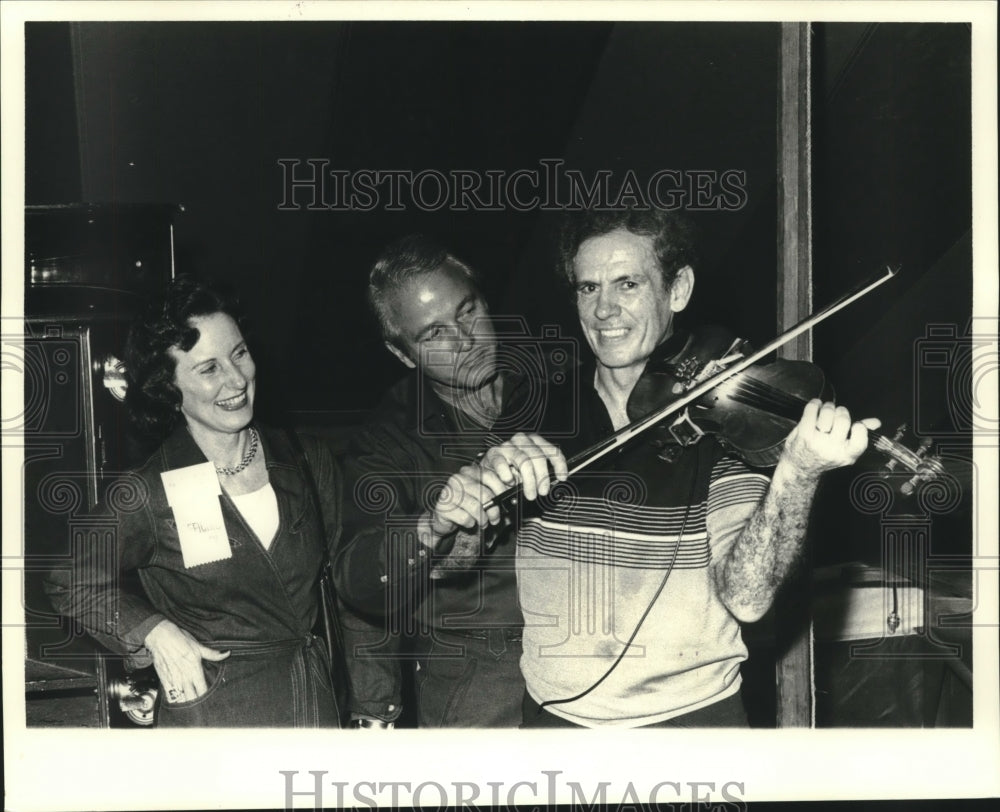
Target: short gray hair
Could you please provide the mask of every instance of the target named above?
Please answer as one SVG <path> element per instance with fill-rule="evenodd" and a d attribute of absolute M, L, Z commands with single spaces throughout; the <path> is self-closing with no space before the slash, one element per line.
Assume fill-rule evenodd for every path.
<path fill-rule="evenodd" d="M 392 321 L 388 298 L 390 294 L 411 279 L 434 272 L 445 266 L 454 267 L 470 280 L 477 291 L 481 290 L 480 280 L 475 271 L 435 241 L 421 234 L 410 234 L 390 244 L 381 254 L 370 271 L 367 293 L 369 306 L 379 325 L 384 340 L 395 342 L 397 331 Z"/>

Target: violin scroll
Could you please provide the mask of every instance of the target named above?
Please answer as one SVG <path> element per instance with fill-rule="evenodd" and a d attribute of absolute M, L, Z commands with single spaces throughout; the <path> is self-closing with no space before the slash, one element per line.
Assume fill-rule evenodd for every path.
<path fill-rule="evenodd" d="M 889 478 L 891 474 L 899 470 L 907 470 L 914 475 L 900 487 L 903 496 L 910 496 L 919 484 L 933 480 L 944 473 L 944 468 L 939 455 L 926 455 L 932 445 L 931 438 L 924 438 L 915 452 L 900 443 L 907 429 L 906 424 L 902 424 L 891 439 L 881 435 L 875 435 L 871 443 L 872 447 L 890 457 L 881 475 L 885 478 Z"/>
<path fill-rule="evenodd" d="M 674 394 L 680 394 L 709 379 L 725 369 L 731 364 L 744 358 L 750 350 L 749 344 L 745 339 L 734 338 L 720 358 L 711 357 L 706 360 L 703 355 L 691 355 L 673 365 L 673 370 L 677 380 L 673 387 Z"/>

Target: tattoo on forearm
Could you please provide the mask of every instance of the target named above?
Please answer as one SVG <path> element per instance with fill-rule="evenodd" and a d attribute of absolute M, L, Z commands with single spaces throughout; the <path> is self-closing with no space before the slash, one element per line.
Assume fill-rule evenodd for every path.
<path fill-rule="evenodd" d="M 777 470 L 768 492 L 733 545 L 720 570 L 720 595 L 724 603 L 739 616 L 759 617 L 769 608 L 777 591 L 801 556 L 811 505 L 817 482 L 816 478 L 793 478 Z"/>

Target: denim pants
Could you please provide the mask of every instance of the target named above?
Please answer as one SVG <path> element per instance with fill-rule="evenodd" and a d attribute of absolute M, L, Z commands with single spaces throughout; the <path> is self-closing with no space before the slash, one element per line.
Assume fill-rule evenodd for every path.
<path fill-rule="evenodd" d="M 208 690 L 200 698 L 172 704 L 162 697 L 157 716 L 157 727 L 339 727 L 338 709 L 326 663 L 325 644 L 311 636 L 307 639 L 269 644 L 243 644 L 226 641 L 213 642 L 215 647 L 232 651 L 228 658 L 219 662 L 203 661 Z"/>
<path fill-rule="evenodd" d="M 454 632 L 444 632 L 435 628 L 429 642 L 418 654 L 415 679 L 419 727 L 516 728 L 521 724 L 521 702 L 525 691 L 519 665 L 522 649 L 519 630 L 499 629 Z"/>

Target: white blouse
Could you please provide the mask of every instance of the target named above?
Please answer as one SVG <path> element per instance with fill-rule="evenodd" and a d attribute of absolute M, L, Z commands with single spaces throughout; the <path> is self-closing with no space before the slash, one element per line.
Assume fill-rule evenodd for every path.
<path fill-rule="evenodd" d="M 270 483 L 266 483 L 263 487 L 255 491 L 242 495 L 230 497 L 243 517 L 261 541 L 265 549 L 269 549 L 279 525 L 279 514 L 276 495 Z"/>

